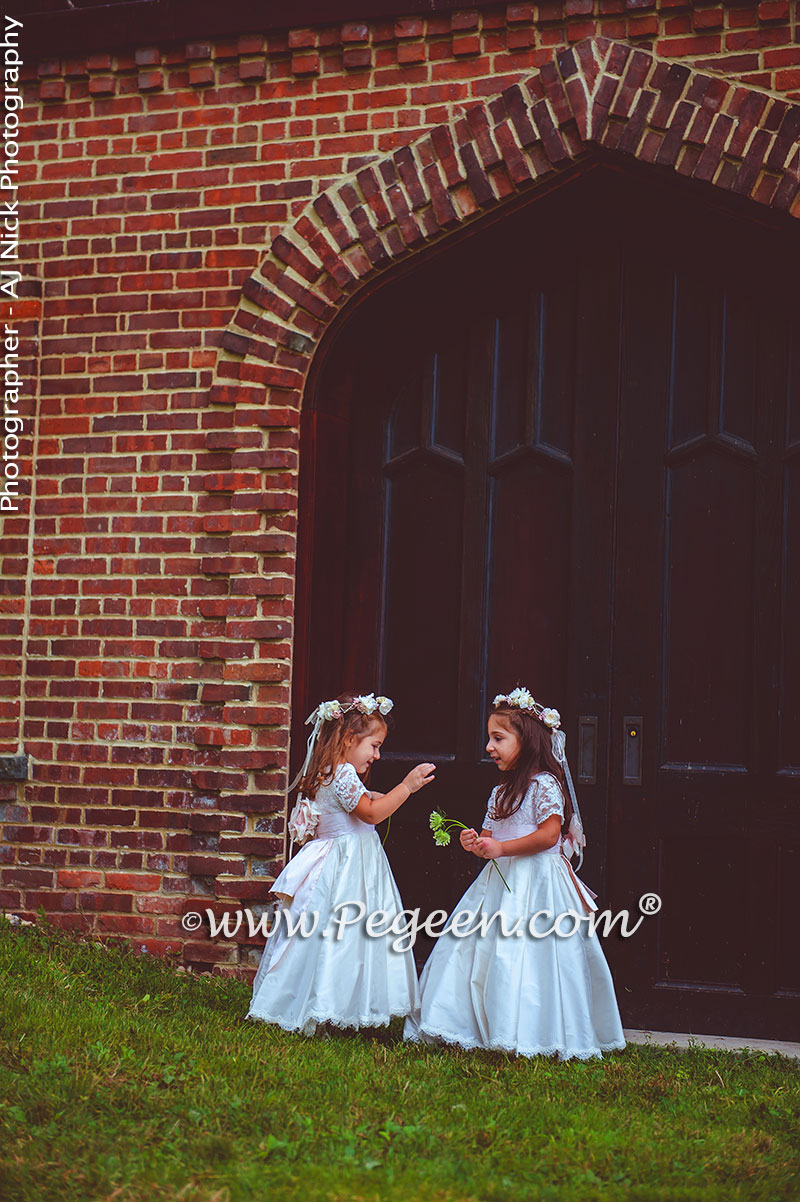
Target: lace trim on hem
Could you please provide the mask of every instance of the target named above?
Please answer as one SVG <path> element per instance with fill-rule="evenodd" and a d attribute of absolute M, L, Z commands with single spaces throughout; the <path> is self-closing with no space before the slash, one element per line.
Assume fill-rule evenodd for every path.
<path fill-rule="evenodd" d="M 558 1053 L 559 1059 L 564 1060 L 575 1058 L 584 1060 L 599 1057 L 603 1051 L 623 1050 L 627 1046 L 625 1041 L 616 1041 L 608 1044 L 600 1043 L 595 1049 L 565 1049 L 560 1045 L 525 1048 L 518 1047 L 498 1041 L 486 1044 L 447 1032 L 432 1030 L 428 1028 L 418 1027 L 418 1034 L 403 1036 L 408 1042 L 421 1042 L 426 1039 L 438 1039 L 466 1050 L 476 1050 L 499 1051 L 526 1057 L 538 1055 L 552 1055 Z"/>
<path fill-rule="evenodd" d="M 357 1020 L 350 1020 L 341 1016 L 332 1016 L 323 1012 L 310 1012 L 306 1015 L 303 1024 L 291 1026 L 283 1018 L 263 1013 L 255 1013 L 251 1011 L 245 1016 L 245 1020 L 253 1020 L 277 1025 L 288 1032 L 302 1034 L 310 1022 L 321 1024 L 326 1023 L 339 1029 L 355 1029 L 384 1026 L 388 1026 L 393 1018 L 408 1018 L 412 1012 L 405 1008 L 403 1009 L 393 1009 L 387 1014 L 360 1015 Z"/>

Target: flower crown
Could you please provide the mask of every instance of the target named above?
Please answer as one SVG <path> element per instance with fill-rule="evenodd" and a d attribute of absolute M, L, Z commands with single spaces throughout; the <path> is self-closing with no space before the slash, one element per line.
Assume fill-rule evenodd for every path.
<path fill-rule="evenodd" d="M 386 696 L 371 694 L 355 696 L 352 702 L 344 704 L 337 700 L 322 702 L 313 710 L 306 720 L 305 725 L 312 725 L 312 731 L 308 739 L 305 759 L 300 771 L 289 786 L 289 793 L 297 786 L 309 766 L 318 735 L 325 721 L 336 720 L 355 709 L 368 716 L 378 712 L 385 717 L 393 708 L 394 702 Z"/>
<path fill-rule="evenodd" d="M 350 704 L 344 705 L 337 700 L 323 702 L 319 704 L 309 717 L 307 722 L 334 720 L 338 719 L 354 709 L 367 716 L 373 715 L 377 710 L 383 716 L 388 715 L 395 703 L 387 696 L 371 694 L 356 696 Z"/>
<path fill-rule="evenodd" d="M 513 708 L 517 708 L 533 714 L 546 726 L 552 730 L 560 729 L 561 717 L 557 710 L 544 707 L 536 701 L 528 689 L 524 687 L 518 687 L 508 694 L 499 694 L 494 698 L 493 705 L 497 706 L 503 704 Z"/>

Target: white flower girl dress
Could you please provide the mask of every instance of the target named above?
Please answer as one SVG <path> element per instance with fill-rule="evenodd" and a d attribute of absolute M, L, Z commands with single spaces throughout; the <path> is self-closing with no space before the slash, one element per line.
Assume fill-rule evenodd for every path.
<path fill-rule="evenodd" d="M 419 1008 L 418 979 L 411 951 L 393 950 L 396 934 L 368 937 L 365 927 L 368 915 L 382 910 L 381 929 L 389 928 L 392 918 L 402 912 L 402 903 L 376 829 L 351 813 L 366 790 L 351 763 L 340 764 L 330 781 L 319 788 L 314 802 L 299 805 L 300 819 L 294 829 L 312 826 L 317 817 L 316 834 L 288 863 L 271 888 L 286 908 L 293 931 L 297 923 L 309 930 L 317 914 L 316 930 L 307 939 L 299 933 L 288 935 L 283 914 L 275 934 L 269 937 L 254 982 L 252 1000 L 247 1017 L 281 1025 L 285 1029 L 313 1035 L 318 1022 L 349 1028 L 383 1026 L 394 1016 L 407 1016 Z M 363 921 L 353 922 L 359 901 L 364 907 Z"/>
<path fill-rule="evenodd" d="M 502 910 L 509 935 L 502 935 L 499 916 L 483 936 L 479 931 L 461 936 L 445 931 L 438 940 L 420 978 L 421 1012 L 406 1021 L 405 1039 L 431 1042 L 439 1040 L 466 1048 L 497 1049 L 525 1056 L 557 1054 L 560 1059 L 597 1057 L 604 1051 L 626 1047 L 611 975 L 597 935 L 589 935 L 586 923 L 564 918 L 560 928 L 566 932 L 578 927 L 573 935 L 534 937 L 529 932 L 530 919 L 541 911 L 533 929 L 545 933 L 562 913 L 588 914 L 597 908 L 590 891 L 578 880 L 562 853 L 560 838 L 552 848 L 535 854 L 502 856 L 496 862 L 511 892 L 489 861 L 455 908 L 476 915 L 466 926 L 471 929 Z M 534 776 L 519 808 L 509 818 L 494 818 L 491 810 L 498 789 L 493 790 L 483 827 L 502 842 L 532 834 L 546 818 L 557 813 L 563 821 L 563 795 L 556 779 L 547 772 Z"/>

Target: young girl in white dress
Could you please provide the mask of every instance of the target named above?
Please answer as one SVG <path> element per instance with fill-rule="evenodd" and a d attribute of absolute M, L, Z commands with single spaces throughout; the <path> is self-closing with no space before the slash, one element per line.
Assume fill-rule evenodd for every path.
<path fill-rule="evenodd" d="M 475 932 L 459 936 L 444 929 L 421 975 L 421 1012 L 406 1022 L 405 1038 L 452 1043 L 465 1048 L 497 1049 L 525 1056 L 557 1054 L 560 1059 L 593 1057 L 626 1046 L 611 976 L 597 935 L 589 935 L 586 922 L 575 919 L 597 909 L 591 893 L 576 877 L 562 849 L 562 831 L 570 855 L 585 844 L 578 809 L 565 794 L 565 784 L 571 785 L 558 712 L 540 706 L 524 688 L 496 697 L 488 723 L 487 751 L 501 772 L 501 782 L 492 792 L 480 836 L 473 829 L 461 831 L 462 847 L 489 862 L 455 908 L 476 915 L 460 929 Z M 480 934 L 480 920 L 498 915 L 485 934 Z M 562 913 L 561 934 L 548 932 Z M 504 915 L 507 929 L 518 933 L 502 934 L 500 912 Z M 530 919 L 537 914 L 533 929 L 543 938 L 530 934 Z"/>
<path fill-rule="evenodd" d="M 255 980 L 248 1016 L 313 1036 L 318 1022 L 349 1028 L 384 1026 L 395 1016 L 408 1016 L 419 1006 L 418 981 L 412 953 L 391 948 L 397 936 L 369 937 L 365 924 L 371 912 L 384 911 L 386 929 L 403 906 L 375 826 L 392 814 L 415 792 L 433 779 L 434 765 L 425 762 L 412 769 L 402 782 L 387 794 L 369 793 L 360 778 L 379 756 L 387 730 L 385 718 L 393 703 L 381 696 L 345 694 L 316 708 L 307 721 L 314 723 L 305 763 L 299 777 L 299 795 L 288 826 L 293 840 L 304 844 L 271 887 L 284 906 L 275 932 L 268 939 Z M 313 934 L 306 939 L 297 929 L 310 929 L 315 913 L 318 919 Z M 287 933 L 286 917 L 290 919 L 292 934 Z M 355 920 L 363 903 L 362 921 Z"/>

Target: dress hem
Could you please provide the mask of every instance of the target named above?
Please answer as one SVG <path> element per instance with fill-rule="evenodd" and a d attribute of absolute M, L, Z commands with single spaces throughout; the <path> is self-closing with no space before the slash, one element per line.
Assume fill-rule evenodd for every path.
<path fill-rule="evenodd" d="M 394 1018 L 409 1018 L 412 1012 L 406 1008 L 379 1014 L 359 1015 L 356 1020 L 333 1015 L 323 1012 L 308 1012 L 302 1025 L 290 1025 L 280 1017 L 261 1013 L 248 1012 L 245 1020 L 253 1020 L 275 1025 L 290 1033 L 304 1034 L 309 1023 L 321 1024 L 326 1023 L 343 1030 L 388 1026 Z"/>
<path fill-rule="evenodd" d="M 625 1040 L 599 1044 L 593 1049 L 565 1049 L 563 1045 L 520 1047 L 498 1041 L 486 1044 L 478 1040 L 461 1037 L 449 1032 L 437 1031 L 420 1027 L 417 1034 L 403 1036 L 407 1042 L 425 1042 L 429 1040 L 439 1040 L 467 1051 L 475 1050 L 498 1051 L 526 1057 L 558 1054 L 561 1060 L 574 1059 L 584 1060 L 601 1057 L 602 1052 L 624 1050 L 627 1045 Z"/>

